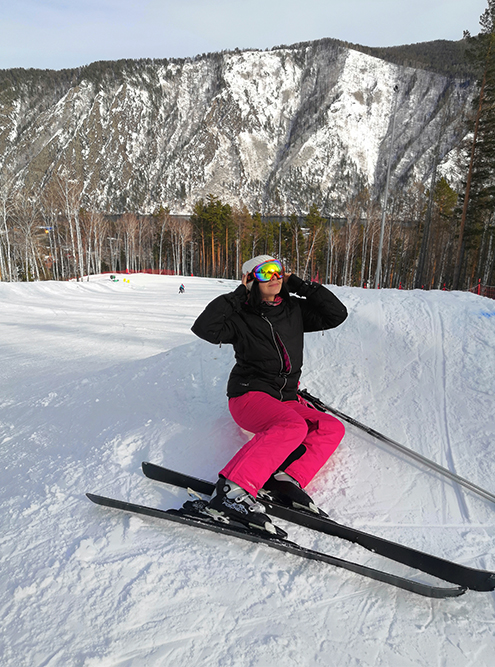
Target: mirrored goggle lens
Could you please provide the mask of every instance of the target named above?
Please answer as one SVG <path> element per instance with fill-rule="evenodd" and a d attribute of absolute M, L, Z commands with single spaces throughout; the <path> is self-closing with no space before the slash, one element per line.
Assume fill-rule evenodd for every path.
<path fill-rule="evenodd" d="M 265 262 L 259 265 L 253 270 L 253 274 L 256 279 L 260 282 L 269 282 L 275 274 L 277 278 L 283 277 L 284 271 L 283 267 L 280 261 L 276 260 Z"/>

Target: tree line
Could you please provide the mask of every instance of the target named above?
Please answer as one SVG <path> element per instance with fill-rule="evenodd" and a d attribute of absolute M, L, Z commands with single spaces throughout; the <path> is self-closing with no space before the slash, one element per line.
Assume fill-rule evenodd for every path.
<path fill-rule="evenodd" d="M 66 280 L 105 272 L 153 270 L 157 272 L 239 279 L 243 262 L 257 254 L 270 254 L 281 258 L 288 269 L 305 278 L 341 285 L 372 286 L 376 272 L 382 213 L 380 205 L 367 188 L 349 198 L 343 208 L 343 218 L 324 217 L 314 203 L 306 215 L 263 217 L 244 208 L 234 208 L 213 195 L 197 201 L 190 218 L 174 216 L 162 205 L 151 215 L 145 216 L 130 212 L 117 216 L 108 216 L 83 203 L 82 189 L 78 180 L 56 176 L 41 193 L 22 191 L 0 192 L 0 274 L 3 281 Z M 383 242 L 382 287 L 438 289 L 453 283 L 459 232 L 459 197 L 444 178 L 439 178 L 431 192 L 421 182 L 391 195 L 385 222 Z M 461 288 L 469 288 L 481 277 L 493 280 L 493 253 L 481 252 L 481 245 L 487 246 L 482 234 L 478 239 L 478 252 L 466 251 L 461 274 Z"/>

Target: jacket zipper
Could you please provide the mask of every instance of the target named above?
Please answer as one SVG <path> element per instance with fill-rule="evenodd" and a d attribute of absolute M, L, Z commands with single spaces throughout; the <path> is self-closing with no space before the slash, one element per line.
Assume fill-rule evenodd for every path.
<path fill-rule="evenodd" d="M 262 319 L 264 319 L 268 324 L 270 328 L 271 333 L 274 344 L 279 356 L 280 362 L 280 371 L 279 375 L 284 378 L 284 382 L 283 386 L 279 389 L 280 396 L 280 400 L 283 400 L 283 391 L 287 383 L 287 375 L 284 371 L 284 362 L 283 357 L 276 339 L 275 333 L 272 325 L 268 318 L 261 314 Z"/>

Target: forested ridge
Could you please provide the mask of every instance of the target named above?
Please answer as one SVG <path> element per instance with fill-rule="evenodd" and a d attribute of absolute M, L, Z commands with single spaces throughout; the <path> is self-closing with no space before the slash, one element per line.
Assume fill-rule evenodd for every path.
<path fill-rule="evenodd" d="M 219 53 L 200 54 L 192 58 L 178 59 L 169 58 L 161 59 L 125 59 L 114 61 L 99 61 L 77 68 L 59 70 L 14 68 L 10 69 L 0 69 L 0 95 L 5 96 L 10 88 L 25 86 L 32 91 L 41 87 L 45 90 L 53 90 L 53 94 L 63 95 L 72 87 L 78 85 L 84 80 L 89 81 L 98 86 L 108 81 L 122 81 L 133 72 L 140 73 L 149 65 L 166 65 L 208 58 L 215 58 Z M 339 46 L 356 50 L 401 66 L 430 70 L 441 74 L 459 77 L 472 77 L 477 72 L 466 53 L 467 45 L 464 39 L 457 41 L 440 40 L 393 47 L 369 47 L 329 38 L 315 41 L 276 46 L 269 50 L 290 49 L 298 49 L 304 46 L 319 44 L 331 47 Z M 237 53 L 242 51 L 238 49 L 233 51 L 224 51 L 220 53 Z"/>

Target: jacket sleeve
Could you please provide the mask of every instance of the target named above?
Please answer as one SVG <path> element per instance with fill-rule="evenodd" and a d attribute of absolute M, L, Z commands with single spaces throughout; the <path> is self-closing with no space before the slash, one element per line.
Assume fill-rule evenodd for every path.
<path fill-rule="evenodd" d="M 242 283 L 235 291 L 218 297 L 209 303 L 203 312 L 198 316 L 191 329 L 197 336 L 213 344 L 226 343 L 234 343 L 236 336 L 236 330 L 232 321 L 232 317 L 235 313 L 240 311 L 242 304 L 246 301 L 248 293 L 245 286 Z"/>
<path fill-rule="evenodd" d="M 343 303 L 329 290 L 319 283 L 308 281 L 304 281 L 292 273 L 287 282 L 288 291 L 296 294 L 300 297 L 305 297 L 299 300 L 303 315 L 304 329 L 305 332 L 317 331 L 334 328 L 343 323 L 347 317 L 347 310 Z"/>

